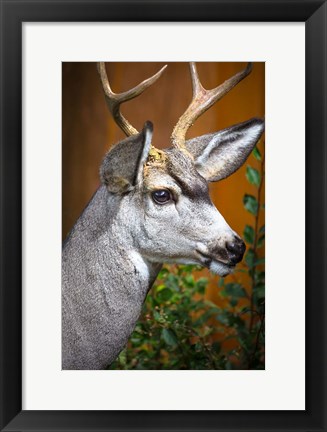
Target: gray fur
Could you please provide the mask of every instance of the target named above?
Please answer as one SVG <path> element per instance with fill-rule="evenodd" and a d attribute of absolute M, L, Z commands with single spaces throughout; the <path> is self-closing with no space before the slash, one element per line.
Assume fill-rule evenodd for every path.
<path fill-rule="evenodd" d="M 151 125 L 147 124 L 142 132 L 117 144 L 106 156 L 100 170 L 102 184 L 78 220 L 63 247 L 62 262 L 62 369 L 103 369 L 111 363 L 125 346 L 140 314 L 143 303 L 163 263 L 194 263 L 202 265 L 221 275 L 227 275 L 232 269 L 232 263 L 226 249 L 227 242 L 241 241 L 228 225 L 209 199 L 207 180 L 197 166 L 197 162 L 205 152 L 204 139 L 189 141 L 188 150 L 194 153 L 194 160 L 190 153 L 174 149 L 164 151 L 150 150 L 152 131 Z M 173 200 L 163 205 L 156 204 L 152 198 L 152 191 L 165 188 L 171 191 Z M 232 133 L 232 139 L 223 131 L 219 142 L 223 147 L 227 141 L 231 144 L 237 133 Z M 216 157 L 210 162 L 210 156 L 204 156 L 217 176 Z M 251 142 L 252 149 L 257 140 L 257 135 Z M 241 150 L 241 162 L 245 156 Z M 239 163 L 236 156 L 233 165 Z"/>
<path fill-rule="evenodd" d="M 148 277 L 144 277 L 144 271 L 141 276 L 137 267 L 130 257 L 129 252 L 137 248 L 133 238 L 138 233 L 133 230 L 133 219 L 139 217 L 129 203 L 134 199 L 127 194 L 123 197 L 109 194 L 105 186 L 101 186 L 76 224 L 63 250 L 62 259 L 62 304 L 63 318 L 62 327 L 63 369 L 103 369 L 113 361 L 127 342 L 138 318 L 146 295 L 161 266 L 144 261 L 148 269 Z"/>

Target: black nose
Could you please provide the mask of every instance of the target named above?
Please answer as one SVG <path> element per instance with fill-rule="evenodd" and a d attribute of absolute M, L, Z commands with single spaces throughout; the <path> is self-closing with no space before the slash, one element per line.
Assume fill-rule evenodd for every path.
<path fill-rule="evenodd" d="M 242 260 L 246 248 L 242 239 L 238 237 L 233 237 L 235 238 L 231 241 L 227 241 L 225 246 L 228 252 L 228 254 L 230 261 L 234 264 L 236 264 Z"/>

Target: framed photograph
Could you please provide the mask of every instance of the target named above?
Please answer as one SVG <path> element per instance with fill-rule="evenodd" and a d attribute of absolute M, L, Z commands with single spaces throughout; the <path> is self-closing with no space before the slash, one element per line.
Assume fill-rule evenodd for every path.
<path fill-rule="evenodd" d="M 64 369 L 165 370 L 265 370 L 265 268 L 264 264 L 265 226 L 265 180 L 264 111 L 265 63 L 217 62 L 170 62 L 166 64 L 151 62 L 99 63 L 100 77 L 94 62 L 63 62 L 62 164 L 63 168 L 62 233 L 63 237 L 62 364 Z M 90 276 L 99 261 L 107 263 L 101 274 L 106 274 L 107 307 L 96 302 L 78 300 L 97 290 L 87 278 L 78 283 L 78 296 L 70 281 L 77 281 L 82 267 Z M 138 184 L 130 183 L 138 167 L 133 164 L 128 171 L 130 161 L 137 161 L 136 147 L 131 143 L 140 136 L 129 129 L 146 130 L 145 119 L 152 119 L 152 139 Z M 121 108 L 128 128 L 125 142 L 125 126 L 113 109 L 108 110 L 114 99 L 127 96 L 108 91 L 107 78 L 111 88 L 131 89 L 131 98 L 135 93 L 135 82 L 151 76 L 157 81 L 147 90 L 141 82 L 137 88 L 143 92 Z M 118 202 L 117 213 L 113 211 L 114 203 L 107 205 L 101 229 L 92 218 L 94 205 L 104 191 L 105 202 L 109 196 Z M 85 226 L 110 238 L 107 258 L 91 257 L 92 243 L 98 251 L 99 245 L 93 234 L 86 235 Z M 87 332 L 78 349 L 75 340 L 76 323 L 94 308 L 93 317 L 99 315 L 99 321 L 78 330 L 79 334 Z M 200 156 L 191 156 L 195 150 L 189 146 L 189 157 L 182 157 L 188 146 L 200 142 L 211 156 L 203 163 Z M 103 319 L 116 316 L 118 310 L 120 314 L 105 325 L 113 334 L 103 333 L 104 341 L 99 344 L 98 325 L 103 328 Z M 188 109 L 192 96 L 191 77 L 201 79 L 201 89 Z M 199 117 L 186 136 L 182 122 L 188 116 Z M 82 255 L 75 252 L 77 243 L 93 237 Z M 108 171 L 107 164 L 113 156 L 119 171 Z M 136 245 L 124 244 L 131 235 L 124 231 L 124 226 L 137 240 Z M 96 343 L 88 357 L 85 342 L 91 339 Z M 111 264 L 115 268 L 115 275 L 121 275 L 116 285 L 113 276 L 109 278 Z M 217 98 L 208 110 L 205 104 L 205 98 Z M 131 291 L 127 299 L 122 288 L 126 283 Z M 112 223 L 118 226 L 112 233 Z M 75 256 L 79 264 L 71 263 Z M 175 156 L 179 167 L 174 165 Z"/>
<path fill-rule="evenodd" d="M 301 1 L 287 2 L 137 2 L 2 2 L 1 123 L 2 177 L 1 236 L 1 319 L 1 430 L 253 430 L 326 430 L 325 279 L 325 232 L 326 2 Z M 102 291 L 103 283 L 113 290 Z M 105 328 L 114 329 L 103 337 Z"/>

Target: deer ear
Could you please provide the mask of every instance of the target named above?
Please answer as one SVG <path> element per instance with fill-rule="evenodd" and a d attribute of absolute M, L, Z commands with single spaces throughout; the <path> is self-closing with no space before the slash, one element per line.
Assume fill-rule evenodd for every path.
<path fill-rule="evenodd" d="M 106 185 L 108 190 L 113 193 L 125 193 L 133 189 L 135 185 L 141 181 L 143 173 L 143 166 L 148 156 L 150 150 L 153 130 L 152 122 L 146 122 L 142 131 L 117 143 L 114 147 L 109 150 L 104 159 L 100 168 L 100 176 L 102 183 Z"/>
<path fill-rule="evenodd" d="M 220 180 L 229 176 L 242 166 L 263 133 L 264 127 L 264 120 L 254 118 L 245 122 L 241 123 L 215 133 L 205 135 L 186 141 L 186 148 L 194 157 L 196 167 L 198 171 L 206 180 L 211 182 Z"/>

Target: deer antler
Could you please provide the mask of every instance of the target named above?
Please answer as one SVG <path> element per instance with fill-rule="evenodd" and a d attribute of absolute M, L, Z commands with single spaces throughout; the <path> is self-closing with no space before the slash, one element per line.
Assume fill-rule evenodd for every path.
<path fill-rule="evenodd" d="M 200 115 L 201 115 L 225 95 L 243 79 L 252 71 L 252 63 L 248 63 L 247 67 L 242 71 L 236 74 L 214 89 L 208 90 L 204 89 L 200 82 L 195 63 L 191 61 L 190 65 L 190 69 L 192 82 L 193 96 L 192 100 L 190 104 L 183 115 L 181 116 L 173 130 L 171 137 L 172 145 L 178 148 L 185 148 L 185 138 L 188 130 Z"/>
<path fill-rule="evenodd" d="M 105 66 L 105 62 L 98 62 L 97 66 L 100 77 L 105 95 L 105 98 L 109 109 L 114 119 L 117 124 L 123 131 L 127 136 L 131 136 L 137 134 L 138 132 L 123 116 L 120 111 L 120 105 L 125 102 L 130 100 L 138 96 L 142 93 L 156 81 L 161 76 L 167 65 L 164 66 L 161 70 L 151 77 L 145 80 L 133 88 L 125 92 L 117 94 L 112 91 L 109 82 L 106 72 Z"/>

